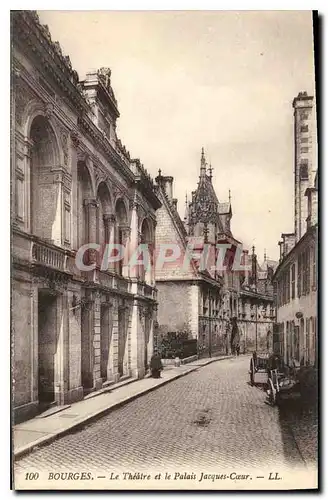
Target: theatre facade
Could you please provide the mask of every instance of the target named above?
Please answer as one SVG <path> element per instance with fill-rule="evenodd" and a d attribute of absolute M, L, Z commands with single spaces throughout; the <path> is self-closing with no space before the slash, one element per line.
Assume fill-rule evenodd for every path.
<path fill-rule="evenodd" d="M 152 250 L 155 241 L 156 211 L 161 205 L 152 180 L 138 159 L 133 159 L 116 134 L 116 123 L 119 116 L 118 106 L 111 84 L 111 71 L 106 68 L 90 72 L 82 82 L 72 67 L 69 57 L 63 54 L 59 43 L 52 40 L 48 27 L 41 24 L 34 11 L 14 11 L 12 15 L 12 84 L 11 121 L 12 125 L 11 156 L 12 291 L 11 300 L 13 404 L 15 422 L 30 418 L 54 406 L 60 406 L 80 400 L 90 393 L 126 379 L 143 377 L 152 351 L 157 305 L 154 270 L 151 262 L 147 269 L 128 266 L 128 258 L 139 243 L 147 244 Z M 110 263 L 106 269 L 101 268 L 100 253 L 95 249 L 84 252 L 84 269 L 76 264 L 76 252 L 85 244 L 121 243 L 127 250 L 124 260 Z"/>

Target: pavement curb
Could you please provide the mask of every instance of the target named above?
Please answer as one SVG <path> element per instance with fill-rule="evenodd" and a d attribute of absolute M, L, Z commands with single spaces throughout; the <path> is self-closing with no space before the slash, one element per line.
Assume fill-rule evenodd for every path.
<path fill-rule="evenodd" d="M 68 427 L 55 433 L 44 436 L 37 440 L 24 446 L 13 452 L 13 457 L 15 461 L 18 460 L 35 449 L 35 448 L 49 444 L 58 438 L 70 433 L 79 431 L 80 430 L 87 425 L 108 414 L 112 411 L 150 392 L 171 382 L 212 363 L 232 358 L 234 356 L 228 356 L 220 359 L 210 359 L 206 362 L 200 365 L 192 366 L 182 373 L 177 374 L 171 378 L 164 380 L 159 384 L 152 386 L 109 406 L 109 407 L 96 412 L 74 423 Z"/>

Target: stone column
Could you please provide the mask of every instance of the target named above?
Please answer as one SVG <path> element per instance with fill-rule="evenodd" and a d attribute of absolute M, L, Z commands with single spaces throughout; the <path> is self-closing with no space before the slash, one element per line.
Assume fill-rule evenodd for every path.
<path fill-rule="evenodd" d="M 142 341 L 143 332 L 140 318 L 139 309 L 140 306 L 137 300 L 134 300 L 132 309 L 131 328 L 131 374 L 133 377 L 142 378 L 144 375 L 144 367 L 142 361 L 142 351 L 144 344 Z"/>
<path fill-rule="evenodd" d="M 149 327 L 148 336 L 148 343 L 147 347 L 148 355 L 148 364 L 150 360 L 154 350 L 154 328 L 156 317 L 156 308 L 153 304 L 148 307 L 150 308 L 148 318 L 148 329 Z"/>
<path fill-rule="evenodd" d="M 24 192 L 25 196 L 24 207 L 24 229 L 28 232 L 32 232 L 32 225 L 31 202 L 31 185 L 32 181 L 31 170 L 31 161 L 33 142 L 31 139 L 25 138 L 24 143 L 24 164 L 23 171 L 25 183 L 24 181 Z"/>
<path fill-rule="evenodd" d="M 118 328 L 118 302 L 116 299 L 113 303 L 112 316 L 112 337 L 110 349 L 110 353 L 112 366 L 112 377 L 115 383 L 119 380 L 118 365 L 118 341 L 119 341 L 118 337 L 119 333 Z"/>
<path fill-rule="evenodd" d="M 156 249 L 155 247 L 156 243 L 156 239 L 155 235 L 156 227 L 156 223 L 154 222 L 153 224 L 154 228 L 154 232 L 152 237 L 153 239 L 152 243 L 151 244 L 151 256 L 150 254 L 151 262 L 151 282 L 152 286 L 155 286 L 156 278 L 155 274 L 155 270 L 156 262 L 155 263 Z"/>
<path fill-rule="evenodd" d="M 93 344 L 92 342 L 93 348 L 93 385 L 96 390 L 100 389 L 102 387 L 102 383 L 100 363 L 101 354 L 100 351 L 101 318 L 100 303 L 100 295 L 96 292 L 94 295 L 94 321 Z"/>
<path fill-rule="evenodd" d="M 123 266 L 122 271 L 122 275 L 127 278 L 129 277 L 130 273 L 129 265 L 130 255 L 130 237 L 131 231 L 130 227 L 125 227 L 121 229 L 122 233 L 122 244 L 124 248 Z"/>
<path fill-rule="evenodd" d="M 97 238 L 97 210 L 98 204 L 96 199 L 90 198 L 92 199 L 84 199 L 84 208 L 86 212 L 86 243 L 98 243 Z M 97 251 L 94 249 L 89 249 L 88 254 L 88 264 L 90 265 L 97 262 Z"/>
<path fill-rule="evenodd" d="M 78 143 L 72 135 L 71 137 L 71 163 L 72 185 L 72 210 L 71 225 L 72 229 L 71 234 L 72 246 L 73 250 L 78 248 L 78 211 L 80 207 L 78 207 L 78 186 L 77 177 L 78 179 L 77 170 L 77 151 Z"/>
<path fill-rule="evenodd" d="M 107 381 L 112 381 L 113 379 L 113 357 L 112 353 L 113 349 L 112 350 L 113 336 L 113 306 L 114 304 L 108 302 L 108 333 L 107 331 L 108 339 L 108 353 L 107 374 Z"/>
<path fill-rule="evenodd" d="M 55 356 L 55 398 L 58 404 L 62 405 L 66 403 L 66 396 L 68 391 L 69 377 L 69 365 L 68 352 L 69 342 L 68 319 L 68 301 L 67 292 L 65 292 L 57 297 L 57 330 L 56 335 L 58 335 L 57 348 Z"/>
<path fill-rule="evenodd" d="M 130 247 L 129 251 L 130 257 L 135 254 L 135 253 L 140 242 L 141 241 L 138 229 L 138 224 L 137 203 L 133 204 L 131 219 L 131 226 L 130 243 Z M 136 265 L 137 266 L 133 266 L 130 270 L 130 277 L 137 278 L 139 275 L 139 267 Z"/>
<path fill-rule="evenodd" d="M 38 345 L 39 341 L 38 334 L 38 287 L 37 282 L 32 280 L 30 296 L 31 300 L 31 365 L 31 378 L 32 382 L 31 387 L 31 402 L 38 402 Z"/>

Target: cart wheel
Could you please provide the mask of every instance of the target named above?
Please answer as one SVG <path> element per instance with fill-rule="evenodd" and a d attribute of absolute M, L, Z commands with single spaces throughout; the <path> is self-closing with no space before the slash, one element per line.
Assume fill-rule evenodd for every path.
<path fill-rule="evenodd" d="M 268 393 L 270 403 L 273 407 L 274 406 L 277 404 L 277 392 L 275 387 L 271 378 L 268 379 L 269 391 L 269 395 Z"/>

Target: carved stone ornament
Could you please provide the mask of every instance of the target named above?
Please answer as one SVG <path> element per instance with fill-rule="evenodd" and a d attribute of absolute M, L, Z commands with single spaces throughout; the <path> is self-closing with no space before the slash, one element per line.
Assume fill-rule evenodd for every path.
<path fill-rule="evenodd" d="M 94 171 L 96 183 L 97 187 L 100 183 L 101 182 L 105 180 L 105 176 L 99 167 L 97 167 L 94 163 Z"/>
<path fill-rule="evenodd" d="M 73 131 L 72 131 L 70 135 L 72 143 L 72 144 L 76 149 L 78 148 L 81 141 L 80 135 L 77 132 Z"/>
<path fill-rule="evenodd" d="M 54 105 L 51 103 L 47 103 L 45 106 L 45 114 L 48 119 L 50 119 L 53 114 L 54 110 Z"/>
<path fill-rule="evenodd" d="M 111 72 L 110 68 L 106 67 L 103 67 L 98 70 L 98 75 L 104 84 L 106 88 L 106 89 L 110 89 L 111 85 L 111 79 L 110 81 L 111 76 Z"/>
<path fill-rule="evenodd" d="M 24 111 L 28 103 L 32 100 L 34 96 L 33 95 L 29 90 L 26 85 L 24 85 L 20 82 L 15 85 L 15 92 L 14 90 L 15 98 L 15 118 L 18 124 L 22 126 L 22 122 Z"/>
<path fill-rule="evenodd" d="M 64 162 L 65 166 L 69 165 L 68 164 L 68 160 L 69 156 L 68 151 L 68 132 L 63 128 L 61 128 L 60 131 L 60 136 L 63 150 Z"/>

